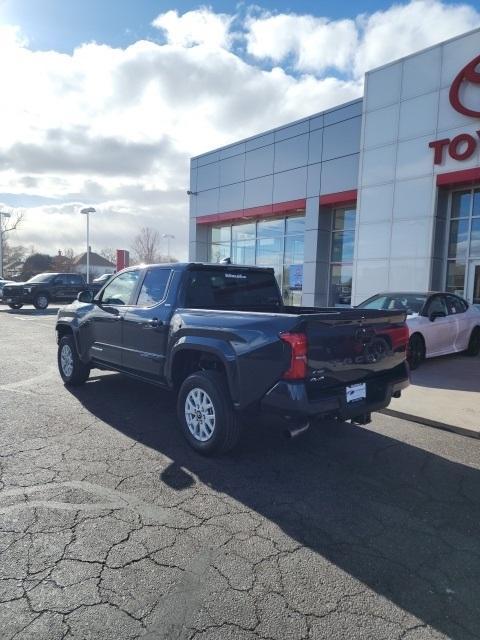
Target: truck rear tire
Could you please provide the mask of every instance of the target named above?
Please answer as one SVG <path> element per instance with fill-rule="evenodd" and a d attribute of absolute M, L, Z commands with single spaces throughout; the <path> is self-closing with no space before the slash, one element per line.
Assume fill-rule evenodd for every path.
<path fill-rule="evenodd" d="M 23 306 L 23 304 L 19 303 L 10 303 L 8 306 L 11 308 L 9 309 L 17 310 L 21 309 Z"/>
<path fill-rule="evenodd" d="M 58 366 L 61 377 L 66 386 L 78 386 L 84 383 L 88 378 L 90 374 L 90 367 L 82 362 L 79 358 L 74 340 L 72 335 L 68 335 L 61 338 L 58 347 Z"/>
<path fill-rule="evenodd" d="M 177 403 L 177 413 L 182 433 L 192 448 L 201 454 L 208 455 L 224 453 L 232 449 L 237 443 L 241 434 L 241 426 L 239 418 L 233 409 L 229 391 L 225 380 L 225 376 L 216 371 L 199 371 L 188 376 L 184 381 L 179 391 Z"/>

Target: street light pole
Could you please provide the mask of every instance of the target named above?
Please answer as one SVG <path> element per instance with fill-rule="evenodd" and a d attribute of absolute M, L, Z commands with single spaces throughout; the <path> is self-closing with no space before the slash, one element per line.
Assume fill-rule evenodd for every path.
<path fill-rule="evenodd" d="M 2 220 L 2 216 L 6 218 L 10 218 L 11 214 L 7 212 L 0 211 L 0 278 L 3 278 L 3 237 Z"/>
<path fill-rule="evenodd" d="M 175 236 L 171 234 L 162 234 L 162 237 L 167 239 L 167 250 L 169 260 L 170 258 L 170 239 L 174 240 Z"/>
<path fill-rule="evenodd" d="M 89 213 L 95 213 L 96 209 L 92 207 L 85 208 L 81 209 L 80 213 L 86 215 L 87 220 L 86 231 L 87 235 L 86 239 L 87 243 L 87 284 L 90 284 L 90 253 L 89 230 Z"/>

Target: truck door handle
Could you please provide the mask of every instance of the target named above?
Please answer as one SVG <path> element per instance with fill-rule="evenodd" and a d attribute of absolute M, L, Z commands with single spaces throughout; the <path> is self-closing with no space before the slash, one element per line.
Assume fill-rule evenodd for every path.
<path fill-rule="evenodd" d="M 150 318 L 152 319 L 148 319 L 145 324 L 147 326 L 145 327 L 155 328 L 159 327 L 163 325 L 163 322 L 161 321 L 157 318 Z"/>

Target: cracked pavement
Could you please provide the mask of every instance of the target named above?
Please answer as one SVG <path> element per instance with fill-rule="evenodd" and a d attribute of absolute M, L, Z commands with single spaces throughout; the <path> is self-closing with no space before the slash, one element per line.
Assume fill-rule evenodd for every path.
<path fill-rule="evenodd" d="M 295 442 L 284 441 L 274 421 L 248 421 L 239 449 L 219 459 L 203 459 L 188 448 L 176 426 L 173 397 L 159 389 L 114 374 L 95 372 L 84 388 L 66 390 L 56 372 L 55 310 L 40 313 L 26 308 L 13 313 L 0 306 L 0 624 L 2 640 L 170 639 L 221 640 L 379 639 L 427 640 L 480 638 L 480 442 L 378 414 L 367 429 L 334 422 L 315 427 Z"/>

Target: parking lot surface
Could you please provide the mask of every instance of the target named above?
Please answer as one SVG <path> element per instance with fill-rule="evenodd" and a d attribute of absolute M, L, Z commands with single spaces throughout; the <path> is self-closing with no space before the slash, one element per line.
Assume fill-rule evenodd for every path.
<path fill-rule="evenodd" d="M 77 391 L 64 388 L 57 373 L 53 308 L 42 313 L 26 308 L 14 313 L 0 307 L 0 634 L 3 639 L 188 639 L 203 640 L 302 639 L 480 639 L 478 588 L 480 581 L 480 442 L 379 414 L 367 428 L 334 423 L 317 426 L 293 443 L 283 439 L 272 424 L 248 424 L 239 448 L 223 458 L 204 459 L 188 448 L 176 426 L 173 400 L 167 393 L 116 374 L 93 372 L 90 381 Z"/>

